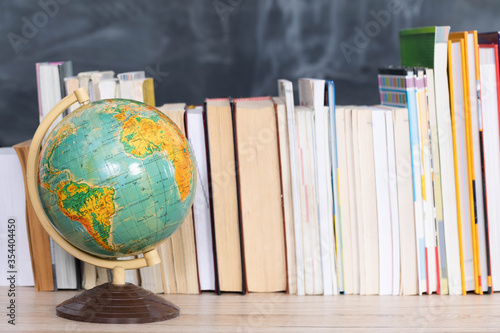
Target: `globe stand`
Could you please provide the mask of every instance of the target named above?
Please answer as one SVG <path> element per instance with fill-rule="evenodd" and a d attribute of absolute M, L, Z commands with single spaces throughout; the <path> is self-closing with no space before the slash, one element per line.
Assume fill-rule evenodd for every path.
<path fill-rule="evenodd" d="M 124 279 L 124 271 L 122 267 L 116 266 L 113 270 L 113 283 L 107 283 L 97 286 L 78 295 L 60 304 L 56 308 L 56 314 L 60 317 L 67 319 L 84 322 L 116 324 L 127 324 L 148 323 L 173 319 L 179 315 L 179 308 L 161 297 L 147 290 L 130 283 L 121 283 Z M 157 252 L 153 250 L 144 255 L 153 259 L 155 256 L 159 259 Z"/>
<path fill-rule="evenodd" d="M 76 102 L 87 104 L 90 98 L 84 88 L 80 88 L 60 101 L 47 115 L 38 128 L 33 138 L 28 155 L 27 168 L 27 185 L 29 194 L 34 210 L 42 225 L 54 241 L 66 251 L 81 260 L 100 267 L 113 269 L 113 282 L 100 285 L 86 291 L 56 306 L 56 313 L 59 317 L 82 322 L 120 324 L 135 323 L 147 323 L 173 319 L 179 315 L 180 308 L 149 291 L 130 283 L 125 283 L 125 269 L 136 269 L 156 265 L 161 261 L 156 249 L 145 253 L 143 258 L 139 258 L 128 260 L 112 260 L 100 258 L 89 254 L 80 250 L 64 239 L 52 225 L 44 210 L 39 196 L 38 185 L 38 179 L 36 171 L 43 139 L 52 124 L 63 111 Z"/>

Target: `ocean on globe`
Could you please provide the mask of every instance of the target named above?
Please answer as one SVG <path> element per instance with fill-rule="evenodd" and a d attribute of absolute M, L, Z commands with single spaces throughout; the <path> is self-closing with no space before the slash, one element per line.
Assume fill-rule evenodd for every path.
<path fill-rule="evenodd" d="M 46 213 L 53 226 L 69 243 L 88 253 L 106 258 L 113 258 L 134 255 L 152 250 L 179 228 L 188 213 L 194 198 L 196 179 L 196 167 L 192 150 L 186 138 L 172 121 L 157 109 L 140 102 L 121 99 L 110 99 L 90 103 L 82 106 L 64 118 L 47 137 L 41 152 L 38 170 L 38 183 L 41 202 Z"/>

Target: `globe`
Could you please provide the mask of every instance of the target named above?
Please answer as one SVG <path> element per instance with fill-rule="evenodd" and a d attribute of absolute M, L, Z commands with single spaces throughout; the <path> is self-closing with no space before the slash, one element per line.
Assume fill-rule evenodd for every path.
<path fill-rule="evenodd" d="M 47 135 L 41 151 L 37 171 L 39 196 L 44 210 L 52 225 L 65 240 L 81 250 L 93 255 L 105 258 L 114 258 L 134 255 L 152 250 L 178 229 L 186 217 L 194 198 L 196 179 L 196 167 L 191 147 L 183 134 L 171 120 L 158 110 L 141 102 L 121 99 L 109 99 L 85 104 L 67 116 Z"/>

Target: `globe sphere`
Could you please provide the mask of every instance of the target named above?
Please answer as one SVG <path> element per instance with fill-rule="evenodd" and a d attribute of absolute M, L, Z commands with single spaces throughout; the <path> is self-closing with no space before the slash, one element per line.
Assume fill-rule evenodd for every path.
<path fill-rule="evenodd" d="M 153 249 L 177 230 L 185 219 L 194 199 L 196 179 L 196 166 L 192 150 L 186 138 L 175 124 L 157 109 L 140 102 L 121 99 L 109 99 L 86 104 L 66 116 L 48 135 L 42 148 L 37 171 L 40 199 L 44 210 L 51 223 L 63 238 L 82 251 L 104 258 L 114 258 L 139 254 Z"/>

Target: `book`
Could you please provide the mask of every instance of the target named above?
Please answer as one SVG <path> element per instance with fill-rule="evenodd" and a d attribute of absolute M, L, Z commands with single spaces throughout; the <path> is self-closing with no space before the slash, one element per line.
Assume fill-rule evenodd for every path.
<path fill-rule="evenodd" d="M 354 146 L 352 120 L 352 107 L 348 106 L 336 108 L 336 126 L 338 138 L 337 151 L 338 152 L 339 194 L 342 199 L 341 203 L 342 207 L 342 227 L 344 262 L 344 294 L 360 294 L 360 247 L 359 240 L 356 197 L 357 198 L 355 177 L 354 158 Z"/>
<path fill-rule="evenodd" d="M 339 189 L 338 158 L 337 149 L 337 141 L 335 107 L 335 86 L 333 81 L 329 80 L 325 80 L 326 85 L 325 90 L 326 103 L 329 109 L 328 116 L 328 134 L 330 145 L 330 169 L 332 184 L 333 205 L 335 241 L 336 264 L 337 282 L 339 292 L 344 292 L 344 265 L 343 242 L 342 225 Z"/>
<path fill-rule="evenodd" d="M 495 230 L 494 220 L 489 220 L 490 216 L 489 209 L 496 209 L 494 208 L 489 208 L 487 204 L 486 181 L 486 145 L 483 139 L 483 173 L 485 189 L 484 197 L 485 225 L 483 226 L 479 225 L 479 239 L 481 255 L 480 259 L 481 263 L 481 272 L 483 291 L 490 293 L 493 291 L 492 286 L 492 266 L 494 263 L 491 259 L 491 248 L 490 244 L 495 247 L 496 242 L 491 242 L 489 233 L 490 221 Z M 488 80 L 484 83 L 489 90 L 484 94 L 489 100 L 488 105 L 489 112 L 495 108 L 493 100 L 497 94 L 495 90 L 496 85 L 494 75 L 493 64 L 495 64 L 495 59 L 496 55 L 492 55 L 493 50 L 486 48 L 496 45 L 498 50 L 499 35 L 498 31 L 478 34 L 479 52 L 483 52 L 483 61 L 485 66 L 490 68 L 491 72 L 483 74 L 488 76 Z M 486 124 L 486 118 L 495 117 L 490 112 L 489 116 L 485 114 L 486 109 L 483 106 L 481 114 L 483 117 L 481 124 L 483 125 L 482 132 L 480 128 L 480 141 L 485 134 L 484 127 L 489 126 L 489 131 L 494 130 L 491 123 Z M 488 159 L 490 163 L 494 160 L 496 150 L 492 150 L 493 156 Z M 480 79 L 482 82 L 483 69 L 481 69 Z M 483 92 L 481 89 L 481 99 L 483 99 Z M 481 81 L 480 87 L 483 88 Z M 481 106 L 485 105 L 481 102 Z M 497 185 L 489 185 L 494 187 Z"/>
<path fill-rule="evenodd" d="M 65 95 L 64 78 L 72 76 L 72 64 L 70 60 L 65 62 L 37 63 L 36 67 L 37 71 L 37 78 L 40 122 Z M 56 243 L 50 238 L 52 262 L 54 273 L 54 289 L 75 289 L 80 288 L 80 282 L 81 278 L 80 269 L 80 261 L 65 251 Z M 64 116 L 60 115 L 49 129 L 47 136 Z"/>
<path fill-rule="evenodd" d="M 325 105 L 325 81 L 317 79 L 299 79 L 299 97 L 301 106 L 311 108 L 313 112 L 314 129 L 311 133 L 313 152 L 312 156 L 314 164 L 312 172 L 314 193 L 317 204 L 317 220 L 319 231 L 320 261 L 312 264 L 321 265 L 323 295 L 338 294 L 338 289 L 336 273 L 336 260 L 334 230 L 333 196 L 330 152 L 329 126 L 328 122 L 329 116 L 329 107 Z"/>
<path fill-rule="evenodd" d="M 36 67 L 37 87 L 38 93 L 39 115 L 40 121 L 44 118 L 57 103 L 66 95 L 65 90 L 64 78 L 73 76 L 72 69 L 72 61 L 65 61 L 63 62 L 51 62 L 37 63 Z M 62 113 L 48 130 L 47 134 L 48 136 L 53 129 L 62 119 L 64 115 Z"/>
<path fill-rule="evenodd" d="M 429 119 L 428 104 L 425 69 L 421 68 L 414 68 L 415 76 L 414 75 L 418 113 L 418 126 L 420 134 L 420 144 L 422 179 L 422 187 L 424 214 L 424 223 L 426 275 L 426 291 L 428 295 L 434 292 L 440 293 L 439 260 L 436 239 L 437 230 L 436 227 L 434 198 L 432 169 Z"/>
<path fill-rule="evenodd" d="M 357 107 L 351 109 L 352 115 L 352 126 L 353 148 L 356 191 L 356 200 L 358 231 L 358 236 L 360 268 L 360 295 L 376 295 L 380 293 L 379 260 L 378 222 L 377 217 L 377 199 L 375 174 L 372 117 L 372 112 L 370 108 L 366 107 Z"/>
<path fill-rule="evenodd" d="M 166 293 L 172 293 L 195 294 L 199 293 L 198 271 L 197 264 L 194 226 L 192 210 L 191 209 L 186 218 L 178 230 L 165 241 L 160 247 L 159 251 L 171 251 L 171 255 L 164 258 L 173 260 L 174 271 L 166 270 L 167 265 L 158 265 L 146 268 L 151 271 L 145 272 L 141 268 L 141 278 L 144 282 L 144 277 L 150 275 L 151 285 L 155 281 L 157 290 L 160 290 L 160 286 L 156 282 L 161 281 L 161 274 L 160 269 L 163 269 L 163 275 L 173 275 L 175 278 L 175 290 L 170 283 L 168 290 L 162 290 Z M 185 109 L 186 105 L 183 103 L 170 103 L 157 108 L 161 111 L 176 124 L 180 131 L 185 135 Z"/>
<path fill-rule="evenodd" d="M 280 161 L 281 187 L 282 202 L 285 237 L 286 260 L 287 274 L 287 293 L 292 294 L 297 294 L 297 271 L 296 260 L 295 237 L 292 184 L 289 139 L 288 124 L 286 104 L 282 97 L 273 97 L 275 109 L 278 137 L 278 149 Z"/>
<path fill-rule="evenodd" d="M 395 153 L 396 175 L 398 202 L 398 211 L 400 247 L 400 295 L 415 295 L 419 293 L 417 250 L 414 208 L 413 199 L 412 162 L 408 109 L 402 108 L 393 108 L 392 113 L 394 133 Z"/>
<path fill-rule="evenodd" d="M 206 125 L 209 159 L 208 158 L 211 208 L 212 214 L 215 258 L 216 286 L 216 292 L 237 292 L 244 293 L 246 290 L 243 270 L 241 237 L 237 191 L 236 168 L 232 111 L 229 99 L 207 99 L 205 103 Z"/>
<path fill-rule="evenodd" d="M 462 60 L 464 64 L 464 74 L 465 98 L 466 134 L 469 182 L 469 192 L 471 203 L 471 226 L 472 248 L 474 273 L 474 291 L 479 294 L 482 294 L 481 280 L 480 253 L 479 246 L 478 229 L 479 225 L 484 226 L 485 222 L 483 202 L 483 186 L 482 181 L 481 148 L 479 136 L 480 98 L 479 86 L 477 79 L 479 74 L 477 54 L 477 31 L 470 32 L 460 32 L 450 33 L 450 40 L 453 42 L 461 40 L 464 42 L 464 56 Z"/>
<path fill-rule="evenodd" d="M 240 218 L 242 230 L 243 255 L 245 268 L 245 279 L 248 292 L 270 292 L 286 290 L 286 267 L 284 231 L 281 198 L 281 189 L 277 129 L 275 118 L 274 104 L 269 97 L 263 98 L 234 99 L 234 127 L 237 162 L 240 206 Z"/>
<path fill-rule="evenodd" d="M 65 90 L 65 96 L 66 96 L 72 93 L 79 88 L 79 81 L 77 77 L 71 76 L 73 77 L 68 77 L 64 78 Z M 79 107 L 77 103 L 75 103 L 70 106 L 67 111 L 69 113 L 73 112 L 75 110 Z"/>
<path fill-rule="evenodd" d="M 439 160 L 440 154 L 438 138 L 438 134 L 435 98 L 434 79 L 434 70 L 426 67 L 426 87 L 428 106 L 428 113 L 431 157 L 432 161 L 432 176 L 433 182 L 435 215 L 437 238 L 436 237 L 438 254 L 437 259 L 439 289 L 438 293 L 444 295 L 449 294 L 448 283 L 448 269 L 446 255 L 445 228 L 444 227 L 443 202 L 442 192 L 441 171 Z"/>
<path fill-rule="evenodd" d="M 472 162 L 470 152 L 471 147 L 470 138 L 470 103 L 468 95 L 467 73 L 466 40 L 459 38 L 452 40 L 450 33 L 449 48 L 449 64 L 450 92 L 454 140 L 455 148 L 455 164 L 457 188 L 458 213 L 459 219 L 459 241 L 461 252 L 462 294 L 475 289 L 475 270 L 473 234 L 472 223 L 475 217 L 473 192 L 472 183 L 473 175 Z"/>
<path fill-rule="evenodd" d="M 394 135 L 392 111 L 382 108 L 372 108 L 372 118 L 373 140 L 375 175 L 377 202 L 377 207 L 379 259 L 379 295 L 398 295 L 400 288 L 400 263 L 399 225 L 397 187 L 396 178 L 396 169 Z"/>
<path fill-rule="evenodd" d="M 15 150 L 11 147 L 0 148 L 0 240 L 5 252 L 0 258 L 0 268 L 4 274 L 2 279 L 0 279 L 0 286 L 9 286 L 14 283 L 17 286 L 34 286 L 34 279 L 28 239 L 27 223 L 26 218 L 26 205 L 25 186 L 21 164 L 16 154 Z M 11 275 L 15 276 L 13 280 L 8 280 Z"/>
<path fill-rule="evenodd" d="M 298 165 L 299 177 L 300 210 L 301 216 L 300 221 L 301 237 L 299 241 L 302 243 L 302 262 L 304 274 L 304 293 L 307 295 L 318 295 L 323 294 L 323 284 L 319 222 L 318 219 L 316 192 L 315 167 L 316 162 L 314 149 L 315 139 L 314 113 L 313 109 L 302 106 L 295 106 L 294 110 L 295 114 Z"/>
<path fill-rule="evenodd" d="M 13 146 L 19 159 L 22 169 L 25 187 L 26 215 L 28 238 L 34 281 L 35 290 L 40 291 L 54 291 L 54 281 L 52 265 L 52 261 L 50 247 L 50 237 L 41 224 L 33 208 L 26 185 L 26 173 L 27 161 L 31 140 L 28 140 Z"/>
<path fill-rule="evenodd" d="M 425 247 L 424 214 L 423 186 L 421 151 L 421 142 L 419 124 L 418 103 L 415 89 L 414 70 L 410 68 L 386 68 L 384 69 L 379 69 L 379 85 L 381 104 L 386 106 L 407 108 L 409 117 L 409 123 L 411 146 L 411 158 L 414 201 L 415 233 L 417 248 L 418 279 L 419 281 L 419 295 L 423 292 L 427 292 L 427 279 Z"/>
<path fill-rule="evenodd" d="M 488 203 L 486 211 L 487 216 L 484 233 L 485 252 L 482 258 L 481 267 L 487 267 L 486 278 L 482 273 L 483 289 L 486 281 L 487 292 L 500 290 L 500 241 L 500 230 L 498 222 L 500 219 L 500 212 L 497 204 L 492 203 L 500 193 L 500 176 L 498 172 L 500 169 L 500 141 L 499 118 L 500 95 L 499 90 L 500 86 L 499 82 L 500 80 L 498 54 L 498 46 L 496 44 L 480 44 L 479 47 L 481 102 L 483 119 L 483 133 L 485 188 L 486 192 L 485 201 Z M 495 40 L 498 41 L 498 33 Z"/>
<path fill-rule="evenodd" d="M 197 188 L 193 204 L 193 216 L 195 228 L 196 245 L 199 283 L 201 290 L 215 290 L 215 279 L 212 226 L 209 195 L 208 172 L 205 127 L 205 115 L 202 106 L 192 107 L 186 110 L 186 131 L 189 142 L 193 150 L 197 167 Z"/>
<path fill-rule="evenodd" d="M 392 285 L 392 255 L 393 251 L 392 246 L 391 198 L 389 184 L 389 178 L 388 153 L 390 148 L 387 141 L 386 119 L 385 110 L 380 110 L 372 109 L 373 156 L 374 158 L 376 193 L 378 236 L 379 277 L 379 295 L 391 295 L 393 290 Z"/>
<path fill-rule="evenodd" d="M 139 90 L 139 84 L 133 82 L 142 82 L 145 78 L 145 71 L 136 71 L 134 72 L 128 72 L 116 74 L 119 81 L 119 92 L 120 98 L 127 99 L 137 100 L 142 101 L 143 99 L 143 93 L 141 85 Z"/>
<path fill-rule="evenodd" d="M 290 168 L 291 183 L 293 210 L 293 220 L 295 237 L 296 283 L 297 295 L 304 295 L 305 291 L 304 260 L 303 262 L 304 254 L 302 241 L 302 218 L 299 174 L 300 176 L 299 152 L 298 139 L 296 131 L 295 110 L 293 91 L 293 83 L 287 80 L 278 80 L 278 89 L 280 98 L 284 100 L 286 109 L 288 138 L 289 144 Z"/>
<path fill-rule="evenodd" d="M 434 73 L 435 118 L 437 134 L 430 139 L 437 138 L 439 150 L 439 159 L 432 162 L 435 166 L 439 162 L 439 169 L 447 171 L 441 173 L 441 177 L 434 179 L 434 183 L 441 181 L 442 198 L 446 198 L 443 202 L 443 212 L 444 234 L 446 250 L 446 262 L 449 292 L 453 296 L 461 293 L 461 284 L 460 263 L 458 239 L 457 207 L 456 194 L 452 129 L 450 110 L 450 102 L 448 86 L 448 74 L 447 70 L 448 58 L 448 42 L 449 26 L 441 26 L 439 27 L 428 27 L 402 30 L 399 34 L 401 57 L 401 62 L 403 66 L 432 68 Z"/>

